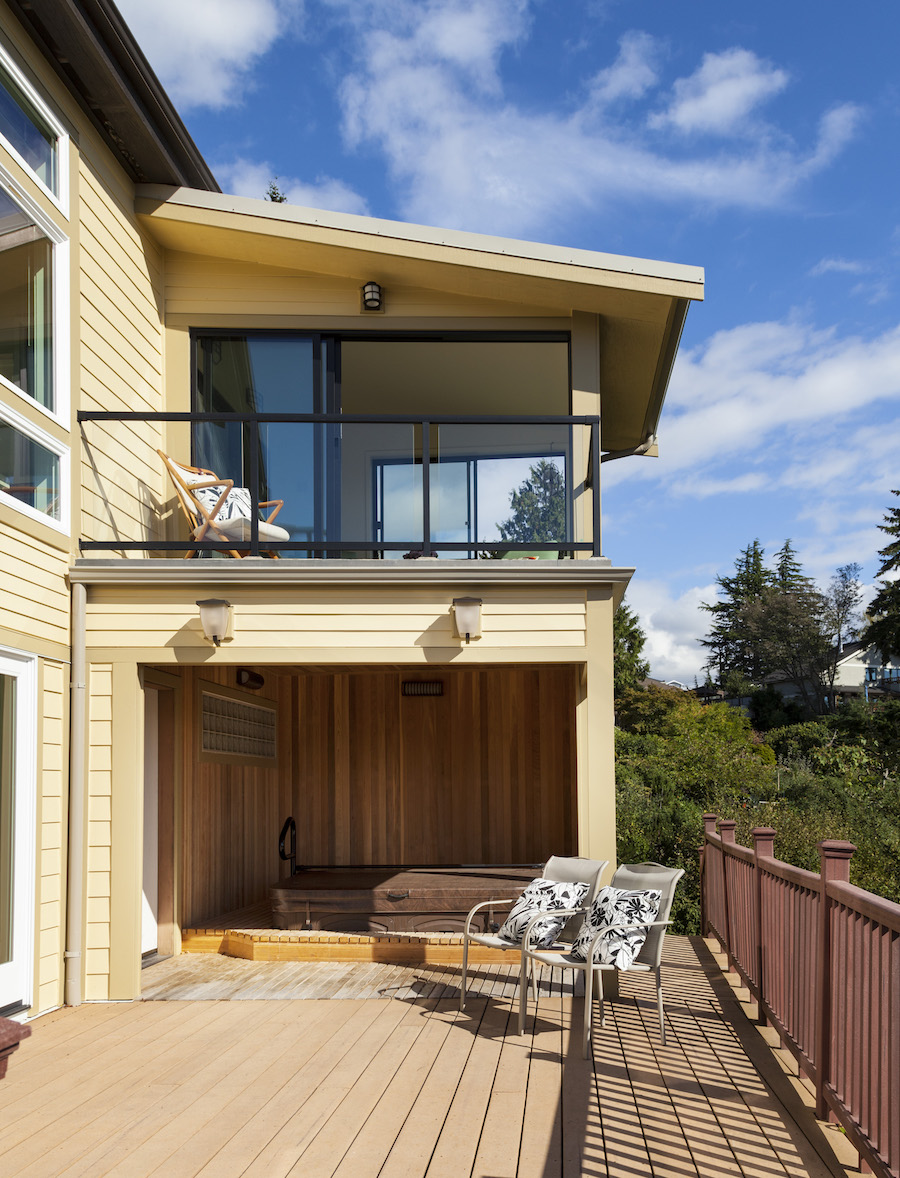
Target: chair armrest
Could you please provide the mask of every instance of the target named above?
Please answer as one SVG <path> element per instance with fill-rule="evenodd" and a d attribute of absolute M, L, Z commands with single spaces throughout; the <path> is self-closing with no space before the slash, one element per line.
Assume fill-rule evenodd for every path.
<path fill-rule="evenodd" d="M 634 929 L 647 929 L 655 927 L 664 927 L 670 924 L 671 920 L 664 921 L 640 922 L 618 924 L 612 924 L 599 929 L 592 939 L 589 951 L 586 955 L 586 962 L 594 964 L 594 951 L 601 938 L 610 931 L 617 930 L 622 931 Z"/>
<path fill-rule="evenodd" d="M 477 904 L 471 909 L 467 915 L 464 930 L 464 936 L 469 936 L 469 925 L 472 918 L 476 912 L 483 908 L 493 905 L 515 904 L 517 897 L 512 899 L 493 899 L 481 902 Z"/>
<path fill-rule="evenodd" d="M 551 915 L 557 917 L 564 916 L 567 920 L 573 916 L 586 913 L 589 909 L 586 907 L 578 907 L 571 909 L 549 909 L 540 911 L 529 921 L 522 939 L 522 953 L 529 954 L 534 951 L 528 947 L 528 941 L 532 931 L 532 927 L 539 921 Z"/>

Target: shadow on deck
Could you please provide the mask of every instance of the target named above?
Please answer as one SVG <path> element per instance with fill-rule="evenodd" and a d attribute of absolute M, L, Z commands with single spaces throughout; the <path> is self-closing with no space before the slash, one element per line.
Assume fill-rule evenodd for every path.
<path fill-rule="evenodd" d="M 0 1151 L 4 1176 L 162 1175 L 375 1177 L 576 1178 L 710 1178 L 844 1175 L 814 1119 L 740 1007 L 702 940 L 672 937 L 667 942 L 665 979 L 669 1030 L 667 1046 L 659 1044 L 653 984 L 638 975 L 625 977 L 588 1061 L 580 1057 L 580 999 L 545 972 L 537 1011 L 522 1039 L 516 1035 L 515 964 L 476 967 L 476 992 L 461 1015 L 456 1007 L 456 967 L 403 967 L 373 963 L 259 963 L 211 956 L 173 959 L 145 970 L 145 991 L 170 1000 L 84 1006 L 38 1019 L 0 1088 Z"/>

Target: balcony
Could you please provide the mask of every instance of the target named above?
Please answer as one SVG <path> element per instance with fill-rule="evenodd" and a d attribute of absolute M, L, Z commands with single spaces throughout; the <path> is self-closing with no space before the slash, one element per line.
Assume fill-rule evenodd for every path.
<path fill-rule="evenodd" d="M 163 426 L 175 461 L 213 471 L 249 492 L 249 533 L 239 544 L 242 556 L 272 555 L 272 542 L 260 538 L 260 502 L 284 500 L 277 522 L 290 538 L 277 541 L 276 555 L 296 559 L 368 559 L 432 557 L 453 559 L 564 558 L 600 555 L 599 498 L 599 418 L 595 416 L 540 415 L 412 416 L 385 414 L 186 412 L 153 413 L 92 411 L 79 412 L 98 499 L 104 505 L 109 534 L 80 539 L 82 554 L 110 551 L 168 556 L 194 550 L 207 558 L 236 549 L 234 540 L 188 539 L 189 525 L 182 514 L 165 521 L 169 505 L 135 483 L 134 458 L 143 459 L 146 471 L 164 473 L 155 449 L 163 449 Z M 145 534 L 137 534 L 136 519 L 144 522 Z M 108 460 L 118 450 L 118 466 Z"/>

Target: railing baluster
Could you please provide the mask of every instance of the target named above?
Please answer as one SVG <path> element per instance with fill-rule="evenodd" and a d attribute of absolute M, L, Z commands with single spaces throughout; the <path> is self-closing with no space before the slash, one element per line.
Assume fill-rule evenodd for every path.
<path fill-rule="evenodd" d="M 422 475 L 423 497 L 423 555 L 428 556 L 432 555 L 431 538 L 430 481 L 431 449 L 430 440 L 430 422 L 423 419 L 421 423 L 422 433 Z"/>

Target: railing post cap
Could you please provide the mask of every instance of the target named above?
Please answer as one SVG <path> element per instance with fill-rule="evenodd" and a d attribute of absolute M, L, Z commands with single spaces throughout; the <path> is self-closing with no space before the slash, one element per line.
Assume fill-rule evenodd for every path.
<path fill-rule="evenodd" d="M 849 859 L 857 849 L 856 845 L 846 840 L 837 840 L 825 839 L 816 844 L 822 858 L 833 859 Z"/>
<path fill-rule="evenodd" d="M 704 825 L 704 834 L 715 834 L 718 817 L 715 813 L 704 813 L 702 817 Z"/>
<path fill-rule="evenodd" d="M 755 827 L 751 833 L 754 838 L 773 838 L 777 835 L 777 831 L 773 828 L 767 826 L 763 827 Z"/>
<path fill-rule="evenodd" d="M 724 841 L 732 843 L 735 841 L 735 830 L 737 825 L 737 821 L 732 819 L 720 819 L 718 824 L 720 835 Z"/>

